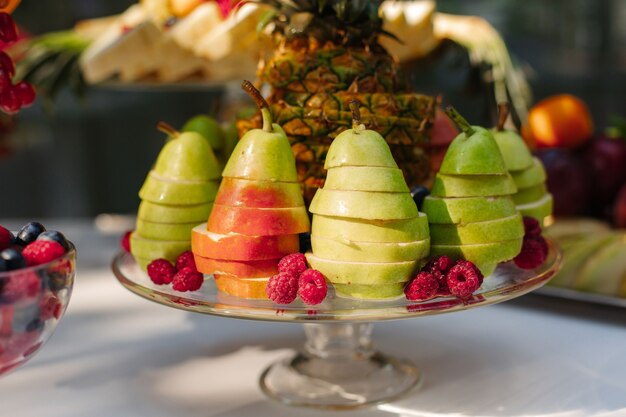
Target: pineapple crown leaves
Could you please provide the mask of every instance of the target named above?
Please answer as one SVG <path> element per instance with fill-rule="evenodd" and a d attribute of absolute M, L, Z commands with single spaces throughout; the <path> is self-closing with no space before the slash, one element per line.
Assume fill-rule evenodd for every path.
<path fill-rule="evenodd" d="M 397 39 L 395 36 L 383 30 L 383 21 L 379 11 L 382 0 L 250 0 L 254 3 L 264 4 L 271 7 L 275 10 L 264 17 L 260 26 L 262 30 L 273 23 L 273 32 L 282 34 L 288 38 L 303 36 L 310 36 L 322 42 L 329 41 L 343 45 L 371 45 L 376 44 L 379 35 L 385 35 Z"/>

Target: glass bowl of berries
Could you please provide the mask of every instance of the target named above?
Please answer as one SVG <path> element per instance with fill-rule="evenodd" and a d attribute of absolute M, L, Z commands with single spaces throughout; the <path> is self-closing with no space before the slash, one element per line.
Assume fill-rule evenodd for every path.
<path fill-rule="evenodd" d="M 50 337 L 56 328 L 68 304 L 71 295 L 75 273 L 76 251 L 72 243 L 57 231 L 47 231 L 41 223 L 32 222 L 27 224 L 15 235 L 0 225 L 0 377 L 15 369 L 30 359 Z"/>

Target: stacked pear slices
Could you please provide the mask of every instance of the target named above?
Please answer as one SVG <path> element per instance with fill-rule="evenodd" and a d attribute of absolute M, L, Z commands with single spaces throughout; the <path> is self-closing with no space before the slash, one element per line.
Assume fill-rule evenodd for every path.
<path fill-rule="evenodd" d="M 362 299 L 386 299 L 403 295 L 403 287 L 412 276 L 421 260 L 428 256 L 430 244 L 427 217 L 417 210 L 401 171 L 395 162 L 383 137 L 360 124 L 357 116 L 354 128 L 343 132 L 336 137 L 329 149 L 325 163 L 327 178 L 323 188 L 318 189 L 310 205 L 313 216 L 311 237 L 312 251 L 305 255 L 313 268 L 319 270 L 334 286 L 338 296 Z"/>
<path fill-rule="evenodd" d="M 500 107 L 500 122 L 493 134 L 504 160 L 506 168 L 510 173 L 518 190 L 512 197 L 519 211 L 522 215 L 536 218 L 542 225 L 548 216 L 552 215 L 553 197 L 546 189 L 546 173 L 543 165 L 539 159 L 532 156 L 524 141 L 516 132 L 502 129 L 508 113 L 507 107 Z"/>
<path fill-rule="evenodd" d="M 431 248 L 431 255 L 446 255 L 454 259 L 465 259 L 473 262 L 486 277 L 493 272 L 498 263 L 512 259 L 520 253 L 524 231 L 522 217 L 517 211 L 512 197 L 517 191 L 514 181 L 507 170 L 498 146 L 491 133 L 483 128 L 469 125 L 455 110 L 449 108 L 448 113 L 463 131 L 451 143 L 437 175 L 430 195 L 425 199 L 422 209 L 427 215 L 430 224 Z"/>
<path fill-rule="evenodd" d="M 299 234 L 310 230 L 310 221 L 305 207 L 297 177 L 295 161 L 289 142 L 283 130 L 271 121 L 271 116 L 265 101 L 249 82 L 244 82 L 244 89 L 252 95 L 261 109 L 264 121 L 263 129 L 250 130 L 239 141 L 225 167 L 222 182 L 212 211 L 207 223 L 197 226 L 192 233 L 192 250 L 199 271 L 214 275 L 219 290 L 228 294 L 244 298 L 266 298 L 265 287 L 270 277 L 276 274 L 279 261 L 283 256 L 299 251 Z"/>
<path fill-rule="evenodd" d="M 188 132 L 176 135 L 162 149 L 153 168 L 148 175 L 139 193 L 142 200 L 138 211 L 136 229 L 131 236 L 131 251 L 141 268 L 145 269 L 153 259 L 163 258 L 173 261 L 183 252 L 190 249 L 191 230 L 200 222 L 207 218 L 212 208 L 219 185 L 220 172 L 216 158 L 207 140 L 197 133 Z"/>

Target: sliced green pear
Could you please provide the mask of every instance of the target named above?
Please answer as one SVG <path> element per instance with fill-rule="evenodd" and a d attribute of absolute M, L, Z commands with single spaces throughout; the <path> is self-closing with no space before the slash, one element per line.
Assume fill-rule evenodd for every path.
<path fill-rule="evenodd" d="M 512 195 L 516 193 L 517 189 L 512 178 L 508 173 L 496 175 L 446 175 L 439 173 L 436 177 L 431 191 L 431 195 L 437 197 L 464 197 L 487 196 L 495 196 Z"/>
<path fill-rule="evenodd" d="M 553 205 L 553 199 L 552 195 L 548 193 L 538 200 L 530 203 L 517 205 L 517 209 L 523 216 L 527 216 L 532 217 L 536 219 L 541 223 L 545 217 L 552 215 Z"/>
<path fill-rule="evenodd" d="M 331 283 L 346 284 L 353 284 L 376 285 L 407 282 L 411 277 L 419 265 L 419 260 L 400 262 L 388 262 L 384 263 L 372 262 L 346 262 L 330 260 L 318 257 L 308 251 L 306 258 L 313 269 L 318 269 Z"/>
<path fill-rule="evenodd" d="M 563 252 L 563 261 L 560 269 L 556 275 L 550 280 L 549 285 L 570 288 L 574 288 L 581 269 L 586 262 L 594 257 L 594 253 L 603 247 L 619 239 L 615 234 L 609 232 L 605 232 L 599 236 L 589 235 L 585 236 L 581 236 L 566 243 L 559 241 L 559 245 Z M 593 286 L 595 279 L 590 280 Z"/>
<path fill-rule="evenodd" d="M 604 234 L 611 232 L 611 225 L 606 222 L 590 218 L 572 218 L 570 219 L 560 219 L 548 227 L 545 231 L 547 235 L 559 241 L 563 239 L 572 237 L 576 239 L 586 236 Z"/>
<path fill-rule="evenodd" d="M 518 189 L 522 189 L 527 188 L 541 184 L 545 182 L 547 178 L 545 169 L 542 163 L 538 158 L 533 158 L 533 163 L 528 169 L 520 171 L 515 171 L 511 172 L 514 181 Z"/>
<path fill-rule="evenodd" d="M 525 170 L 532 166 L 533 162 L 533 158 L 525 142 L 516 132 L 509 130 L 493 130 L 493 136 L 499 148 L 508 171 L 518 171 Z"/>
<path fill-rule="evenodd" d="M 219 179 L 221 174 L 218 162 L 208 142 L 200 134 L 193 132 L 184 132 L 171 141 L 167 142 L 159 154 L 153 170 L 160 177 L 173 180 L 198 181 L 206 181 Z"/>
<path fill-rule="evenodd" d="M 139 267 L 144 271 L 148 270 L 147 269 L 147 266 L 154 260 L 152 259 L 143 258 L 137 257 L 135 256 L 134 258 Z"/>
<path fill-rule="evenodd" d="M 398 262 L 415 260 L 424 258 L 428 256 L 430 248 L 430 239 L 426 239 L 412 242 L 368 242 L 348 240 L 337 240 L 324 238 L 312 234 L 311 238 L 312 250 L 315 255 L 321 258 L 340 261 L 369 262 Z"/>
<path fill-rule="evenodd" d="M 365 129 L 365 125 L 361 124 L 351 129 L 348 129 L 338 135 L 333 141 L 327 153 L 324 168 L 328 169 L 336 167 L 351 166 L 385 167 L 398 168 L 387 143 L 381 135 L 374 131 Z"/>
<path fill-rule="evenodd" d="M 293 182 L 285 182 L 254 180 L 224 177 L 220 186 L 215 203 L 224 205 L 253 207 L 264 208 L 283 208 L 304 206 L 304 201 L 302 195 L 301 184 Z"/>
<path fill-rule="evenodd" d="M 334 284 L 335 293 L 339 297 L 355 299 L 382 300 L 394 299 L 395 298 L 404 297 L 404 291 L 405 283 L 399 283 L 397 284 L 371 285 L 349 284 Z"/>
<path fill-rule="evenodd" d="M 547 194 L 547 190 L 546 185 L 542 183 L 538 185 L 524 189 L 520 189 L 516 194 L 512 195 L 513 200 L 517 205 L 521 205 L 531 203 L 540 200 Z"/>
<path fill-rule="evenodd" d="M 260 180 L 290 182 L 298 182 L 295 164 L 295 160 L 288 139 L 278 124 L 272 124 L 273 131 L 269 132 L 259 129 L 250 130 L 240 139 L 232 153 L 222 173 L 223 177 L 240 178 L 254 180 Z"/>
<path fill-rule="evenodd" d="M 165 205 L 153 203 L 147 200 L 140 203 L 137 217 L 148 222 L 173 223 L 201 223 L 207 219 L 211 211 L 213 203 L 205 203 L 194 205 Z"/>
<path fill-rule="evenodd" d="M 137 219 L 136 226 L 136 232 L 141 236 L 148 239 L 177 241 L 190 240 L 191 238 L 191 230 L 198 225 L 198 222 L 188 223 L 158 223 Z"/>
<path fill-rule="evenodd" d="M 193 205 L 207 203 L 214 201 L 219 186 L 219 182 L 215 180 L 205 181 L 186 181 L 166 179 L 151 171 L 145 181 L 139 192 L 140 198 L 151 202 L 166 205 Z"/>
<path fill-rule="evenodd" d="M 326 178 L 323 189 L 332 190 L 376 191 L 387 192 L 410 192 L 402 172 L 399 168 L 379 167 L 370 167 L 343 166 L 329 169 Z"/>
<path fill-rule="evenodd" d="M 430 196 L 426 196 L 421 210 L 427 214 L 429 222 L 439 224 L 481 222 L 514 215 L 516 212 L 515 204 L 510 196 L 486 197 L 443 198 Z"/>
<path fill-rule="evenodd" d="M 506 167 L 498 146 L 493 136 L 488 130 L 478 126 L 471 126 L 470 133 L 462 132 L 451 142 L 445 155 L 438 173 L 450 175 L 501 175 L 507 172 Z"/>
<path fill-rule="evenodd" d="M 191 246 L 190 240 L 182 241 L 169 241 L 149 239 L 140 236 L 137 232 L 133 232 L 130 237 L 131 249 L 132 255 L 137 258 L 155 260 L 155 259 L 164 258 L 173 262 L 174 262 L 179 255 L 185 251 L 190 250 Z"/>
<path fill-rule="evenodd" d="M 626 234 L 621 233 L 610 243 L 603 246 L 588 258 L 577 277 L 575 283 L 575 288 L 579 290 L 614 296 L 620 291 L 626 274 L 626 240 Z"/>
<path fill-rule="evenodd" d="M 419 212 L 419 215 L 409 219 L 381 221 L 383 220 L 362 220 L 350 219 L 320 215 L 313 216 L 311 230 L 311 234 L 318 237 L 343 241 L 382 242 L 408 242 L 422 240 L 429 238 L 429 228 L 427 215 Z"/>
<path fill-rule="evenodd" d="M 399 193 L 364 191 L 353 191 L 318 189 L 310 205 L 309 211 L 312 213 L 330 216 L 377 220 L 406 219 L 418 216 L 418 211 L 415 203 L 410 193 Z"/>
<path fill-rule="evenodd" d="M 524 227 L 521 214 L 517 213 L 513 215 L 498 219 L 481 222 L 477 222 L 457 224 L 431 224 L 430 229 L 431 241 L 437 245 L 471 245 L 510 240 L 524 237 Z"/>
<path fill-rule="evenodd" d="M 472 245 L 431 245 L 431 256 L 445 255 L 455 259 L 464 259 L 472 262 L 487 276 L 486 271 L 490 274 L 493 270 L 489 271 L 487 267 L 498 263 L 507 261 L 512 259 L 520 253 L 522 245 L 522 238 L 512 240 Z"/>

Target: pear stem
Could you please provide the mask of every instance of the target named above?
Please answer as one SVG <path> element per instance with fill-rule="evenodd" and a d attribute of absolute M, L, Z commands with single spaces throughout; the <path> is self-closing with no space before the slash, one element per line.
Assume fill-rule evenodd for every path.
<path fill-rule="evenodd" d="M 173 138 L 175 138 L 179 136 L 180 135 L 180 131 L 179 131 L 175 128 L 166 122 L 162 121 L 157 122 L 157 129 L 162 132 Z"/>
<path fill-rule="evenodd" d="M 353 125 L 352 124 L 353 129 L 357 130 L 358 127 L 363 124 L 362 121 L 360 111 L 360 103 L 357 99 L 352 99 L 349 103 L 349 107 L 352 113 Z"/>
<path fill-rule="evenodd" d="M 263 120 L 263 131 L 268 132 L 273 132 L 272 124 L 273 122 L 271 114 L 269 110 L 269 106 L 267 102 L 256 87 L 248 80 L 244 80 L 241 86 L 244 91 L 255 101 L 255 103 L 261 112 Z"/>
<path fill-rule="evenodd" d="M 467 120 L 461 116 L 461 115 L 453 106 L 448 106 L 445 110 L 446 113 L 468 137 L 474 134 L 475 132 L 474 130 Z"/>
<path fill-rule="evenodd" d="M 496 130 L 500 132 L 504 130 L 504 125 L 509 115 L 509 104 L 506 102 L 502 102 L 498 104 L 498 110 L 499 116 L 497 125 Z"/>

